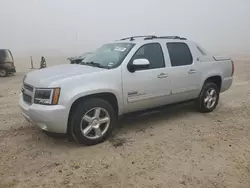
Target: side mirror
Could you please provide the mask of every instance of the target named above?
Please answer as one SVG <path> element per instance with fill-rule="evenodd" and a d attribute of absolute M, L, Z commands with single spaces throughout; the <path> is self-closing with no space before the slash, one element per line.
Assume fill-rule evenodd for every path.
<path fill-rule="evenodd" d="M 149 68 L 150 62 L 146 59 L 135 59 L 134 61 L 133 59 L 132 65 L 131 63 L 128 67 L 128 70 L 131 72 L 135 72 L 137 70 L 141 69 L 145 69 Z"/>

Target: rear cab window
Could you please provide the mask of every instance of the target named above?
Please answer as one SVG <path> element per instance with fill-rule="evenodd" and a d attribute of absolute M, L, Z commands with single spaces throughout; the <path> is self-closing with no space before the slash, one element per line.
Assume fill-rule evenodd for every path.
<path fill-rule="evenodd" d="M 182 42 L 168 42 L 166 45 L 168 50 L 171 63 L 172 68 L 173 67 L 180 66 L 184 66 L 191 65 L 193 62 L 193 58 L 190 50 L 187 44 Z"/>

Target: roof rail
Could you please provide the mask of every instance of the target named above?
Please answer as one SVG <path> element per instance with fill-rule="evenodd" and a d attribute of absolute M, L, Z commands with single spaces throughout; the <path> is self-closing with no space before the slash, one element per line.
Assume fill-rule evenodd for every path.
<path fill-rule="evenodd" d="M 176 36 L 160 36 L 158 37 L 154 35 L 145 35 L 143 36 L 133 36 L 120 39 L 121 40 L 127 40 L 129 39 L 131 41 L 135 40 L 135 38 L 144 38 L 144 40 L 160 39 L 176 39 L 183 40 L 187 40 L 187 39 L 182 37 Z"/>
<path fill-rule="evenodd" d="M 132 41 L 136 38 L 153 38 L 151 39 L 156 38 L 157 38 L 157 36 L 151 35 L 145 35 L 143 36 L 133 36 L 120 39 L 121 40 L 125 40 L 130 39 L 128 40 Z"/>
<path fill-rule="evenodd" d="M 163 39 L 174 39 L 187 40 L 187 39 L 182 37 L 176 36 L 160 36 L 156 38 Z"/>

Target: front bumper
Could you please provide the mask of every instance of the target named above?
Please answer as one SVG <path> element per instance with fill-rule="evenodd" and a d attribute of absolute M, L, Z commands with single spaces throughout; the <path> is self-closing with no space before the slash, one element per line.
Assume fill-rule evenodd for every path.
<path fill-rule="evenodd" d="M 19 105 L 21 109 L 21 113 L 28 122 L 39 127 L 43 130 L 50 132 L 59 133 L 67 133 L 67 129 L 68 113 L 65 107 L 61 105 L 48 106 L 44 105 L 32 104 L 30 105 L 26 103 L 23 99 L 22 94 L 20 94 Z"/>

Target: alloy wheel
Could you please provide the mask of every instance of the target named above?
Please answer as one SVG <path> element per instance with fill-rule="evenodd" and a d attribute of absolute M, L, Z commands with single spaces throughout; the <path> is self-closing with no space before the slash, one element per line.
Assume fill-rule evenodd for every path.
<path fill-rule="evenodd" d="M 89 139 L 97 139 L 103 136 L 107 131 L 109 127 L 110 123 L 110 116 L 108 112 L 103 108 L 97 107 L 98 108 L 93 108 L 86 112 L 82 118 L 81 123 L 81 131 L 84 136 Z"/>
<path fill-rule="evenodd" d="M 206 93 L 204 100 L 204 102 L 205 106 L 209 109 L 213 108 L 216 103 L 218 95 L 217 97 L 217 93 L 215 89 L 214 88 L 210 88 Z"/>

